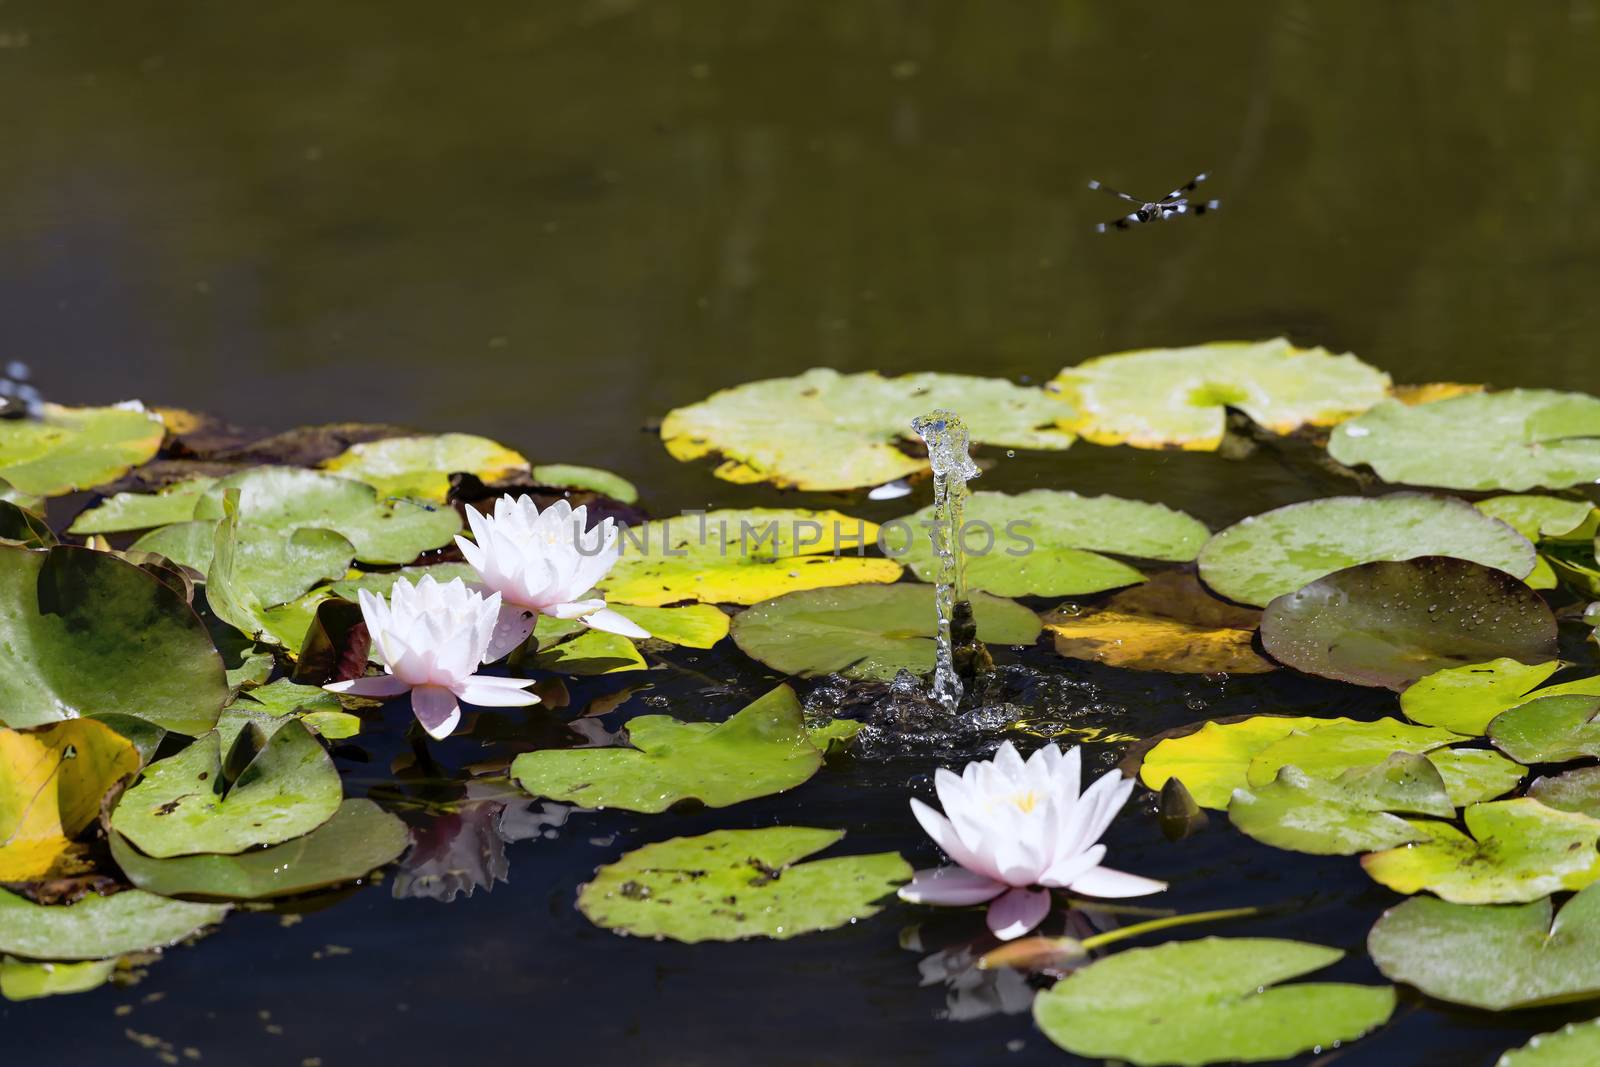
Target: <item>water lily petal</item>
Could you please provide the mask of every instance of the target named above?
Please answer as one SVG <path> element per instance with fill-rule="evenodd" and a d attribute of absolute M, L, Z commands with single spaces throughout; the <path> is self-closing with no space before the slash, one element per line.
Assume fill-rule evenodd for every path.
<path fill-rule="evenodd" d="M 1014 888 L 991 902 L 987 915 L 987 923 L 992 933 L 1002 940 L 1011 940 L 1022 936 L 1037 927 L 1049 914 L 1052 901 L 1050 891 L 1041 889 L 1037 890 Z"/>
<path fill-rule="evenodd" d="M 1039 885 L 1054 887 L 1066 887 L 1083 875 L 1097 867 L 1106 854 L 1107 848 L 1102 844 L 1097 844 L 1082 852 L 1060 859 L 1039 878 Z"/>
<path fill-rule="evenodd" d="M 393 675 L 385 674 L 358 678 L 323 686 L 324 689 L 336 693 L 348 693 L 358 696 L 379 699 L 393 698 L 409 691 L 411 686 Z"/>
<path fill-rule="evenodd" d="M 556 618 L 565 619 L 577 619 L 605 608 L 605 601 L 600 598 L 587 599 L 551 604 L 544 609 L 544 613 Z"/>
<path fill-rule="evenodd" d="M 411 691 L 411 700 L 413 711 L 417 719 L 429 736 L 440 741 L 449 736 L 460 723 L 460 710 L 457 698 L 450 690 L 437 686 L 418 686 Z"/>
<path fill-rule="evenodd" d="M 651 636 L 647 631 L 619 613 L 609 608 L 603 608 L 582 616 L 581 621 L 591 628 L 635 639 L 643 639 Z"/>
<path fill-rule="evenodd" d="M 969 848 L 962 840 L 949 819 L 918 799 L 912 799 L 910 803 L 914 816 L 933 841 L 956 863 L 977 874 L 990 878 L 997 878 L 997 870 L 987 857 Z"/>
<path fill-rule="evenodd" d="M 909 902 L 943 906 L 970 906 L 990 901 L 1009 888 L 1004 884 L 958 866 L 945 866 L 917 871 L 911 882 L 898 890 L 900 898 Z"/>
<path fill-rule="evenodd" d="M 533 681 L 487 676 L 471 676 L 452 690 L 461 701 L 480 706 L 528 706 L 539 702 L 539 696 L 525 691 L 523 687 L 531 685 Z"/>
<path fill-rule="evenodd" d="M 1075 878 L 1069 885 L 1071 891 L 1089 896 L 1111 899 L 1146 895 L 1166 890 L 1168 883 L 1102 867 L 1098 867 Z"/>
<path fill-rule="evenodd" d="M 492 663 L 508 655 L 523 643 L 532 633 L 537 623 L 538 613 L 527 608 L 509 603 L 501 603 L 496 622 L 482 659 L 483 663 Z"/>

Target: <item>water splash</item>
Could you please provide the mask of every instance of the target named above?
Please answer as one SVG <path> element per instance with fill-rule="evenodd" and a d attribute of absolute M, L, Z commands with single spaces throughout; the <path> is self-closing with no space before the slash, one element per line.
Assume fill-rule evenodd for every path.
<path fill-rule="evenodd" d="M 959 647 L 975 645 L 975 634 L 962 632 L 973 628 L 965 580 L 965 562 L 960 539 L 968 480 L 982 473 L 970 457 L 968 431 L 961 419 L 951 411 L 939 409 L 912 420 L 912 427 L 926 444 L 933 473 L 934 493 L 934 518 L 930 536 L 938 562 L 935 597 L 937 618 L 936 659 L 932 697 L 950 712 L 955 712 L 963 695 L 963 684 L 955 663 Z"/>

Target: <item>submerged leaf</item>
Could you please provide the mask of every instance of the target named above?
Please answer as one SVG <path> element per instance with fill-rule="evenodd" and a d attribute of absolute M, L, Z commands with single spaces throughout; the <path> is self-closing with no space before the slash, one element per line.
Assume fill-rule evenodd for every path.
<path fill-rule="evenodd" d="M 924 675 L 934 670 L 936 620 L 932 585 L 899 584 L 886 586 L 858 586 L 791 593 L 752 607 L 734 617 L 731 630 L 735 642 L 744 653 L 782 673 L 805 676 L 839 673 L 855 679 L 892 680 L 901 669 Z M 1023 645 L 1032 643 L 1040 634 L 1041 622 L 1031 610 L 1014 602 L 978 593 L 971 596 L 979 641 L 991 644 Z"/>
<path fill-rule="evenodd" d="M 1448 901 L 1469 904 L 1528 902 L 1558 891 L 1580 889 L 1600 879 L 1600 820 L 1547 807 L 1533 799 L 1523 798 L 1472 805 L 1464 811 L 1464 818 L 1470 837 L 1445 822 L 1416 823 L 1430 836 L 1428 841 L 1363 856 L 1362 864 L 1374 881 L 1406 894 L 1427 890 Z"/>
<path fill-rule="evenodd" d="M 1600 399 L 1582 394 L 1539 389 L 1514 389 L 1501 392 L 1466 395 L 1414 407 L 1390 401 L 1335 429 L 1328 447 L 1333 458 L 1348 466 L 1368 465 L 1388 482 L 1466 490 L 1525 490 L 1535 488 L 1561 488 L 1600 481 Z"/>
<path fill-rule="evenodd" d="M 690 461 L 713 455 L 721 458 L 716 477 L 739 483 L 769 481 L 780 487 L 813 490 L 844 490 L 878 485 L 929 469 L 927 460 L 900 447 L 912 437 L 911 419 L 938 408 L 959 409 L 975 445 L 1057 450 L 1069 447 L 1074 437 L 1056 426 L 1073 412 L 1046 392 L 995 379 L 964 375 L 925 373 L 886 378 L 871 372 L 845 375 L 819 367 L 796 377 L 758 381 L 724 390 L 699 403 L 669 412 L 661 426 L 662 440 L 675 459 Z"/>
<path fill-rule="evenodd" d="M 177 901 L 136 890 L 127 891 L 107 897 L 92 894 L 73 904 L 43 906 L 0 889 L 0 952 L 26 958 L 48 960 L 97 960 L 172 945 L 224 917 L 229 907 Z"/>
<path fill-rule="evenodd" d="M 682 722 L 663 715 L 640 716 L 628 721 L 627 730 L 632 749 L 588 749 L 544 750 L 518 755 L 512 766 L 512 776 L 529 794 L 599 809 L 614 808 L 655 814 L 689 798 L 715 808 L 789 790 L 808 780 L 822 764 L 823 755 L 809 737 L 798 700 L 789 686 L 779 686 L 720 724 Z"/>
<path fill-rule="evenodd" d="M 1583 890 L 1566 903 L 1552 924 L 1553 903 L 1548 897 L 1520 906 L 1473 906 L 1424 897 L 1413 898 L 1387 911 L 1372 928 L 1366 945 L 1374 961 L 1388 979 L 1412 985 L 1433 998 L 1496 1012 L 1600 997 L 1600 886 Z"/>
<path fill-rule="evenodd" d="M 1199 552 L 1200 577 L 1218 594 L 1243 603 L 1261 605 L 1295 591 L 1320 578 L 1362 563 L 1411 559 L 1423 556 L 1446 556 L 1476 562 L 1522 579 L 1532 571 L 1537 557 L 1533 545 L 1518 532 L 1458 499 L 1419 493 L 1396 493 L 1381 497 L 1333 497 L 1285 506 L 1244 520 L 1214 535 Z"/>
<path fill-rule="evenodd" d="M 112 555 L 72 546 L 56 546 L 45 552 L 0 545 L 0 645 L 15 651 L 0 672 L 0 722 L 19 728 L 79 717 L 130 716 L 179 733 L 195 735 L 210 730 L 229 695 L 222 662 L 201 620 L 179 594 L 150 573 Z"/>
<path fill-rule="evenodd" d="M 1190 573 L 1170 572 L 1152 577 L 1148 582 L 1113 595 L 1102 607 L 1085 610 L 1059 610 L 1044 617 L 1045 629 L 1053 635 L 1057 653 L 1074 658 L 1088 659 L 1124 668 L 1182 673 L 1264 674 L 1277 666 L 1254 651 L 1253 639 L 1261 612 L 1227 603 L 1210 595 Z"/>
<path fill-rule="evenodd" d="M 1074 1055 L 1144 1065 L 1199 1065 L 1224 1062 L 1280 1060 L 1308 1050 L 1354 1040 L 1388 1020 L 1396 1002 L 1393 988 L 1333 983 L 1278 984 L 1329 966 L 1344 956 L 1336 949 L 1274 938 L 1207 938 L 1123 951 L 1080 969 L 1037 997 L 1033 1012 L 1038 1025 L 1053 1042 Z"/>
<path fill-rule="evenodd" d="M 693 943 L 764 937 L 784 940 L 807 933 L 835 928 L 878 914 L 878 902 L 912 877 L 911 867 L 896 852 L 799 862 L 843 839 L 844 831 L 782 826 L 750 830 L 723 830 L 646 845 L 605 866 L 579 891 L 578 908 L 595 924 L 623 934 Z"/>
<path fill-rule="evenodd" d="M 1050 386 L 1078 410 L 1065 426 L 1096 444 L 1211 451 L 1218 448 L 1224 436 L 1227 408 L 1242 411 L 1260 426 L 1276 434 L 1288 434 L 1304 426 L 1330 426 L 1370 408 L 1387 397 L 1389 376 L 1348 354 L 1334 356 L 1322 348 L 1300 349 L 1281 338 L 1262 342 L 1216 342 L 1184 348 L 1139 350 L 1098 357 L 1062 371 Z"/>
<path fill-rule="evenodd" d="M 1544 663 L 1556 655 L 1556 622 L 1548 606 L 1534 591 L 1505 572 L 1459 559 L 1434 556 L 1395 562 L 1373 562 L 1339 571 L 1273 601 L 1264 612 L 1261 628 L 1263 646 L 1274 659 L 1307 673 L 1363 685 L 1403 689 L 1424 676 L 1444 668 L 1506 657 L 1527 663 Z"/>
<path fill-rule="evenodd" d="M 36 496 L 57 496 L 107 483 L 156 455 L 166 432 L 159 416 L 134 402 L 110 407 L 74 408 L 45 403 L 40 417 L 0 420 L 0 476 L 18 491 Z"/>

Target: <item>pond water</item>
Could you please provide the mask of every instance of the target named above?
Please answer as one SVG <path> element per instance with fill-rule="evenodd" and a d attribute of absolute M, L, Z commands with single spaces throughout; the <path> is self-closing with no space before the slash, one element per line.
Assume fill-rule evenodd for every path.
<path fill-rule="evenodd" d="M 652 514 L 694 507 L 822 503 L 881 521 L 928 500 L 886 502 L 731 485 L 664 453 L 651 421 L 716 389 L 807 368 L 962 371 L 1040 381 L 1085 357 L 1134 347 L 1280 335 L 1357 354 L 1403 381 L 1450 380 L 1585 389 L 1600 321 L 1600 215 L 1591 206 L 1600 177 L 1600 4 L 1312 3 L 945 3 L 657 2 L 281 3 L 254 8 L 136 0 L 95 9 L 12 0 L 0 6 L 0 75 L 8 147 L 0 171 L 0 355 L 28 360 L 45 395 L 72 405 L 140 397 L 267 429 L 354 419 L 485 434 L 542 461 L 604 465 L 636 481 Z M 485 823 L 446 817 L 431 832 L 504 868 L 505 882 L 451 902 L 394 898 L 395 875 L 295 914 L 238 915 L 196 946 L 170 952 L 138 986 L 0 1007 L 5 1044 L 91 1063 L 155 1061 L 147 1036 L 219 1063 L 402 1062 L 502 1056 L 671 1064 L 1074 1062 L 1035 1030 L 1016 991 L 938 977 L 936 954 L 979 937 L 983 918 L 897 905 L 849 929 L 778 943 L 688 946 L 621 938 L 590 925 L 572 906 L 577 885 L 628 848 L 689 833 L 790 822 L 848 828 L 850 851 L 901 850 L 919 867 L 936 859 L 905 806 L 930 780 L 927 760 L 830 766 L 799 792 L 709 813 L 511 818 L 530 839 L 500 846 Z M 1361 946 L 1377 914 L 1397 900 L 1348 858 L 1292 856 L 1252 842 L 1216 816 L 1199 836 L 1168 844 L 1141 798 L 1109 833 L 1114 865 L 1173 883 L 1159 904 L 1185 911 L 1261 904 L 1271 913 L 1206 932 L 1312 939 L 1350 952 L 1325 978 L 1380 982 Z M 574 738 L 564 724 L 575 710 L 649 680 L 598 721 L 608 731 L 646 710 L 718 722 L 778 677 L 724 645 L 711 652 L 675 651 L 651 674 L 572 683 L 568 708 L 485 712 L 474 732 L 431 747 L 439 768 L 418 767 L 398 720 L 339 751 L 348 790 L 426 801 L 466 767 Z M 1218 527 L 1277 505 L 1352 490 L 1348 481 L 1265 448 L 1244 459 L 1081 446 L 1064 453 L 985 454 L 984 490 L 1052 486 L 1164 502 Z M 1272 711 L 1369 717 L 1396 711 L 1393 695 L 1282 672 L 1217 681 L 1079 665 L 1038 648 L 1023 659 L 1098 687 L 1075 721 L 1141 737 L 1206 716 Z M 1501 1051 L 1586 1010 L 1470 1014 L 1408 992 L 1388 1027 L 1315 1063 L 1490 1065 Z M 1090 177 L 1156 196 L 1203 169 L 1220 213 L 1096 235 L 1118 203 L 1084 188 Z M 1099 768 L 1120 757 L 1113 743 L 1085 750 Z"/>

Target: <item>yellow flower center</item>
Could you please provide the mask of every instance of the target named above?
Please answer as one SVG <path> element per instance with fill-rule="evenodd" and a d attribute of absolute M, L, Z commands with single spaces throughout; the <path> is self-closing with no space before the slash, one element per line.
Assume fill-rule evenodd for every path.
<path fill-rule="evenodd" d="M 1039 802 L 1041 798 L 1033 789 L 1013 795 L 1010 799 L 1011 803 L 1020 811 L 1025 813 L 1030 812 Z"/>

